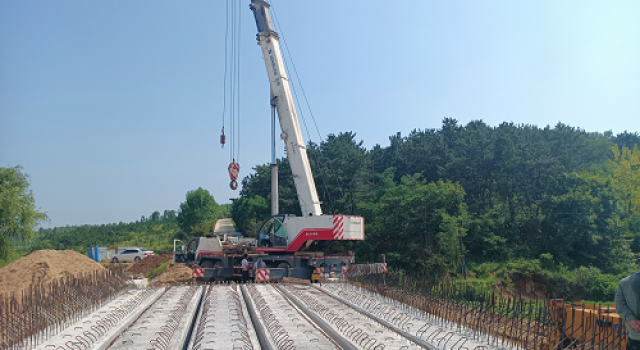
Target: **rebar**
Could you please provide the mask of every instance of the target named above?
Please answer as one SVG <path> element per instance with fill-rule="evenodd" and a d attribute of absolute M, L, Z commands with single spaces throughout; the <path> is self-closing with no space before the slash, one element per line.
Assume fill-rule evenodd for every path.
<path fill-rule="evenodd" d="M 244 315 L 241 298 L 236 284 L 228 285 L 210 285 L 207 290 L 203 300 L 201 316 L 197 326 L 193 348 L 194 350 L 212 348 L 214 344 L 217 344 L 216 348 L 223 348 L 249 350 L 254 350 L 254 345 L 249 334 L 247 321 Z"/>
<path fill-rule="evenodd" d="M 296 348 L 294 340 L 290 338 L 289 334 L 279 322 L 266 301 L 256 287 L 252 284 L 247 284 L 247 290 L 251 296 L 251 298 L 254 302 L 262 320 L 279 350 L 295 350 Z"/>
<path fill-rule="evenodd" d="M 127 283 L 123 268 L 115 268 L 64 277 L 47 285 L 33 285 L 19 293 L 6 293 L 0 296 L 0 350 L 31 349 L 50 338 L 116 297 L 119 293 L 134 287 Z M 70 341 L 76 348 L 87 342 L 86 336 Z"/>
<path fill-rule="evenodd" d="M 314 298 L 309 294 L 295 288 L 287 288 L 288 291 L 303 302 L 307 308 L 317 314 L 354 343 L 361 345 L 367 350 L 372 349 L 385 349 L 386 345 L 374 336 L 366 332 L 361 328 L 350 322 L 344 316 L 344 310 L 332 309 Z"/>
<path fill-rule="evenodd" d="M 569 303 L 559 300 L 527 298 L 520 293 L 510 293 L 502 289 L 462 282 L 440 281 L 427 277 L 413 277 L 396 270 L 383 275 L 373 270 L 372 274 L 361 269 L 346 272 L 349 284 L 357 289 L 341 288 L 338 294 L 356 305 L 406 331 L 414 331 L 411 318 L 415 317 L 431 322 L 416 330 L 418 337 L 447 346 L 447 333 L 440 328 L 448 327 L 462 333 L 469 339 L 483 342 L 488 345 L 502 348 L 539 350 L 574 349 L 587 350 L 604 349 L 621 350 L 626 347 L 627 335 L 623 320 L 610 315 L 612 308 Z M 463 346 L 462 340 L 458 340 L 453 346 Z M 393 311 L 389 306 L 398 309 Z"/>

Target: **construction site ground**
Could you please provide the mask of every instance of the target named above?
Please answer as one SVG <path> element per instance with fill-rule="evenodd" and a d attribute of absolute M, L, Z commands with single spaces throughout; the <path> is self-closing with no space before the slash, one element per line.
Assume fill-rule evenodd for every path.
<path fill-rule="evenodd" d="M 402 304 L 374 297 L 347 283 L 337 283 L 317 285 L 286 284 L 216 284 L 130 289 L 95 311 L 85 315 L 56 334 L 31 345 L 33 349 L 281 349 L 365 349 L 432 349 L 451 350 L 498 349 L 492 340 L 461 328 L 454 329 L 444 320 L 428 317 Z M 375 310 L 367 306 L 380 305 Z"/>
<path fill-rule="evenodd" d="M 353 302 L 340 296 L 352 296 L 358 289 L 346 283 L 317 285 L 284 283 L 280 284 L 217 284 L 197 285 L 193 283 L 192 270 L 182 264 L 169 263 L 164 271 L 147 286 L 140 288 L 138 284 L 133 284 L 97 309 L 84 311 L 78 310 L 74 322 L 66 322 L 54 333 L 49 327 L 45 333 L 31 335 L 28 344 L 16 345 L 13 349 L 163 349 L 230 349 L 238 347 L 245 349 L 415 349 L 431 347 L 453 349 L 474 348 L 483 343 L 468 338 L 462 333 L 440 345 L 437 339 L 427 340 L 416 336 L 414 326 L 408 329 L 394 321 L 403 306 L 386 306 L 398 311 L 379 315 L 360 309 Z M 10 291 L 16 293 L 35 284 L 43 285 L 64 277 L 106 269 L 102 265 L 79 253 L 72 251 L 43 250 L 34 252 L 0 269 L 2 292 Z M 148 257 L 139 262 L 126 265 L 125 273 L 132 275 L 147 274 L 172 258 L 169 254 Z M 417 318 L 411 323 L 418 324 Z"/>
<path fill-rule="evenodd" d="M 53 281 L 62 279 L 107 268 L 111 268 L 115 265 L 123 266 L 127 275 L 145 278 L 164 263 L 171 261 L 173 257 L 171 253 L 149 256 L 138 262 L 131 263 L 113 264 L 107 261 L 98 263 L 87 256 L 71 250 L 37 250 L 11 263 L 0 269 L 0 294 L 11 293 L 18 295 L 22 291 L 37 285 L 45 287 Z M 192 270 L 182 264 L 169 263 L 164 271 L 150 279 L 152 283 L 180 283 L 192 281 Z"/>
<path fill-rule="evenodd" d="M 539 349 L 546 350 L 558 348 L 568 339 L 584 339 L 585 349 L 624 349 L 626 334 L 614 331 L 620 322 L 607 315 L 608 310 L 571 308 L 563 318 L 555 312 L 564 308 L 548 301 L 534 302 L 520 298 L 496 299 L 496 295 L 477 295 L 476 299 L 461 302 L 460 298 L 469 296 L 460 289 L 440 297 L 424 296 L 382 284 L 366 284 L 339 278 L 323 279 L 321 284 L 287 278 L 284 283 L 214 284 L 195 283 L 190 269 L 181 264 L 168 263 L 164 271 L 147 284 L 129 278 L 123 269 L 107 269 L 84 255 L 71 251 L 42 250 L 34 252 L 0 269 L 0 285 L 5 293 L 0 300 L 0 349 L 225 349 L 424 349 L 437 350 Z M 147 273 L 168 261 L 169 256 L 160 256 L 127 266 L 128 272 Z M 19 291 L 49 284 L 53 287 L 50 291 L 31 290 L 31 295 L 21 296 Z M 579 319 L 586 326 L 575 331 L 566 324 L 567 319 Z M 568 329 L 572 338 L 564 338 L 563 331 Z"/>
<path fill-rule="evenodd" d="M 126 272 L 133 275 L 137 274 L 141 274 L 144 276 L 146 276 L 154 270 L 161 266 L 164 263 L 173 259 L 172 254 L 162 254 L 160 255 L 154 255 L 148 256 L 138 262 L 130 263 L 125 269 Z"/>
<path fill-rule="evenodd" d="M 39 285 L 46 286 L 55 280 L 59 280 L 66 277 L 92 272 L 97 270 L 104 269 L 102 265 L 84 255 L 71 250 L 37 250 L 17 260 L 12 262 L 0 269 L 0 293 L 14 293 L 18 294 L 22 291 L 32 286 Z"/>

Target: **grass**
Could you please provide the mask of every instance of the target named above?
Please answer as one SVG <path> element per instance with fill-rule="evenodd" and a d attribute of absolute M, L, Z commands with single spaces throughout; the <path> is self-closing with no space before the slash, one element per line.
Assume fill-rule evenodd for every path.
<path fill-rule="evenodd" d="M 602 302 L 600 301 L 594 301 L 582 300 L 576 304 L 595 305 L 606 307 L 612 307 L 613 305 L 613 301 Z"/>
<path fill-rule="evenodd" d="M 168 264 L 172 262 L 172 260 L 168 260 L 168 261 L 164 263 L 155 269 L 153 270 L 148 274 L 147 274 L 146 278 L 150 279 L 155 277 L 159 275 L 167 268 Z"/>

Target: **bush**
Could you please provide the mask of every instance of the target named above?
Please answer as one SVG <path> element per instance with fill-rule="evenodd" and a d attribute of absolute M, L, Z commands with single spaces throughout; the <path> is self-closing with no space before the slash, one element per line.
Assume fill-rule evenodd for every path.
<path fill-rule="evenodd" d="M 617 277 L 613 275 L 603 274 L 597 268 L 593 267 L 587 268 L 582 267 L 576 270 L 576 282 L 579 284 L 584 285 L 584 288 L 590 296 L 590 300 L 597 301 L 609 301 L 613 300 L 619 281 Z"/>
<path fill-rule="evenodd" d="M 558 298 L 572 301 L 583 300 L 589 300 L 595 302 L 609 302 L 613 300 L 621 276 L 603 274 L 597 267 L 582 267 L 571 270 L 563 264 L 554 265 L 551 254 L 542 254 L 540 260 L 531 260 L 519 259 L 505 263 L 489 262 L 483 263 L 472 268 L 478 280 L 492 280 L 516 286 L 523 282 L 532 280 L 547 286 L 547 290 L 550 298 Z"/>
<path fill-rule="evenodd" d="M 471 269 L 476 274 L 476 278 L 481 279 L 485 279 L 490 278 L 496 275 L 500 269 L 502 264 L 495 262 L 485 262 Z"/>

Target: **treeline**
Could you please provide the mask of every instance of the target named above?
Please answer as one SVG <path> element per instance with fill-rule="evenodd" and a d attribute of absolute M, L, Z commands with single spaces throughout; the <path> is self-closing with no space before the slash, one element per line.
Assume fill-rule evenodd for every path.
<path fill-rule="evenodd" d="M 331 135 L 319 144 L 310 144 L 307 150 L 324 212 L 360 215 L 366 219 L 366 242 L 341 242 L 344 247 L 356 250 L 359 261 L 374 261 L 379 254 L 386 254 L 388 262 L 399 268 L 453 275 L 460 274 L 463 254 L 469 266 L 522 259 L 556 269 L 589 266 L 610 274 L 621 274 L 633 267 L 633 255 L 640 253 L 640 153 L 635 147 L 640 143 L 639 133 L 591 133 L 559 123 L 554 128 L 504 123 L 494 128 L 478 120 L 461 126 L 455 119 L 446 118 L 439 129 L 415 130 L 406 136 L 392 135 L 388 146 L 377 145 L 368 151 L 352 132 Z M 254 167 L 255 172 L 244 179 L 240 197 L 234 201 L 232 212 L 235 223 L 245 231 L 253 231 L 270 212 L 270 174 L 268 164 Z M 287 158 L 279 160 L 280 212 L 301 215 Z"/>
<path fill-rule="evenodd" d="M 187 193 L 185 202 L 181 203 L 178 211 L 166 210 L 162 213 L 155 211 L 147 217 L 143 215 L 139 221 L 128 223 L 124 222 L 98 225 L 67 226 L 44 229 L 40 228 L 31 250 L 44 249 L 71 249 L 82 251 L 88 246 L 98 245 L 105 246 L 140 246 L 160 253 L 171 251 L 173 247 L 173 239 L 187 240 L 193 237 L 209 234 L 213 229 L 218 218 L 230 215 L 231 204 L 219 205 L 211 194 L 206 190 L 200 188 Z"/>
<path fill-rule="evenodd" d="M 168 251 L 172 245 L 172 238 L 178 235 L 181 229 L 178 225 L 176 212 L 172 210 L 165 210 L 163 215 L 156 211 L 147 218 L 143 215 L 140 221 L 128 223 L 123 222 L 97 225 L 91 225 L 69 226 L 49 228 L 40 228 L 34 244 L 34 249 L 72 249 L 82 251 L 88 246 L 100 245 L 105 246 L 139 246 L 156 251 Z"/>

